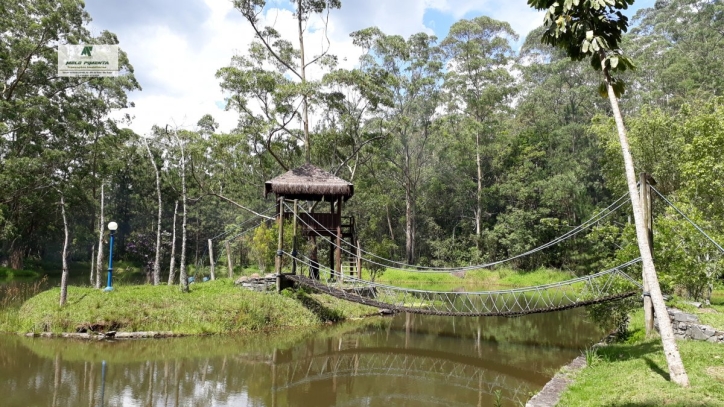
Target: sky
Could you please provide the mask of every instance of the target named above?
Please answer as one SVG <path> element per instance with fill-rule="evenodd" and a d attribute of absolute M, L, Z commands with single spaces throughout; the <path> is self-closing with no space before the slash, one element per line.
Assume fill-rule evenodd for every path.
<path fill-rule="evenodd" d="M 148 135 L 153 125 L 168 125 L 191 129 L 204 114 L 211 114 L 220 125 L 220 131 L 228 131 L 236 127 L 237 113 L 225 110 L 224 95 L 215 76 L 217 70 L 230 64 L 232 56 L 245 53 L 253 37 L 252 29 L 229 0 L 86 0 L 86 8 L 92 19 L 89 28 L 95 36 L 105 29 L 117 34 L 121 47 L 128 55 L 142 89 L 129 95 L 136 106 L 118 114 L 129 113 L 133 119 L 130 126 L 137 134 Z M 330 11 L 328 30 L 331 54 L 337 55 L 341 68 L 353 68 L 361 51 L 353 46 L 349 34 L 354 31 L 373 26 L 380 28 L 384 33 L 406 36 L 423 31 L 443 39 L 452 24 L 461 19 L 469 19 L 484 15 L 509 23 L 521 39 L 513 46 L 518 49 L 528 33 L 542 23 L 543 13 L 536 12 L 527 5 L 526 0 L 342 0 L 342 9 Z M 268 0 L 261 25 L 273 25 L 285 38 L 294 41 L 297 36 L 289 0 Z M 325 44 L 321 19 L 315 18 L 309 21 L 309 34 L 304 43 L 312 55 L 319 52 Z M 653 6 L 654 0 L 639 0 L 626 12 L 631 17 L 638 9 Z"/>

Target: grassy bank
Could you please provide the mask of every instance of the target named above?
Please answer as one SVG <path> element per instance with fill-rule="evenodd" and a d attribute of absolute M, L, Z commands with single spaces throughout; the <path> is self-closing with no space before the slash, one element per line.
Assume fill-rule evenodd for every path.
<path fill-rule="evenodd" d="M 39 277 L 40 273 L 34 270 L 16 270 L 5 267 L 0 267 L 0 280 L 25 279 L 33 279 Z"/>
<path fill-rule="evenodd" d="M 724 347 L 719 344 L 697 341 L 676 341 L 691 383 L 691 388 L 682 388 L 670 381 L 660 339 L 644 340 L 643 311 L 638 311 L 632 315 L 630 339 L 626 342 L 609 345 L 587 354 L 589 365 L 576 376 L 575 381 L 562 396 L 559 406 L 634 406 L 638 407 L 659 406 L 679 406 L 683 407 L 724 406 Z"/>
<path fill-rule="evenodd" d="M 111 293 L 85 287 L 68 287 L 68 304 L 62 308 L 58 306 L 59 289 L 55 288 L 41 293 L 26 301 L 18 311 L 15 320 L 6 323 L 6 330 L 21 332 L 74 332 L 80 327 L 90 327 L 94 329 L 128 331 L 171 331 L 181 334 L 213 334 L 311 326 L 327 321 L 333 321 L 364 316 L 374 313 L 375 309 L 348 303 L 323 295 L 300 293 L 281 295 L 248 291 L 235 287 L 230 280 L 223 279 L 212 282 L 193 284 L 190 293 L 182 294 L 176 286 L 119 286 Z"/>
<path fill-rule="evenodd" d="M 380 276 L 376 277 L 377 282 L 404 287 L 438 290 L 444 290 L 462 286 L 469 288 L 522 287 L 535 286 L 563 281 L 576 277 L 568 272 L 552 269 L 541 268 L 533 271 L 521 272 L 509 269 L 499 269 L 491 270 L 483 269 L 464 272 L 464 276 L 457 276 L 450 273 L 419 273 L 392 269 L 388 269 Z M 369 274 L 363 273 L 363 277 L 369 279 Z"/>

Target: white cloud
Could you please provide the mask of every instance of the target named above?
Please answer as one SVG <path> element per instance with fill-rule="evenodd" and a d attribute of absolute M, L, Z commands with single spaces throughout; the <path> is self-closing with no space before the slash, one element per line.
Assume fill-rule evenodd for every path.
<path fill-rule="evenodd" d="M 228 131 L 236 125 L 236 113 L 225 112 L 216 105 L 224 98 L 215 75 L 217 69 L 229 65 L 232 55 L 245 52 L 254 33 L 229 0 L 192 1 L 175 3 L 183 17 L 175 20 L 173 14 L 156 24 L 149 22 L 140 26 L 107 18 L 104 28 L 116 32 L 136 71 L 136 75 L 145 90 L 130 95 L 137 106 L 127 111 L 134 118 L 131 128 L 139 134 L 147 133 L 154 124 L 163 125 L 173 123 L 193 127 L 202 114 L 211 113 L 221 125 L 221 130 Z M 456 20 L 464 16 L 485 14 L 500 20 L 509 21 L 522 38 L 542 21 L 541 15 L 530 9 L 523 0 L 394 0 L 345 0 L 340 10 L 333 10 L 330 14 L 328 38 L 331 44 L 331 53 L 338 56 L 341 67 L 353 67 L 362 51 L 352 45 L 349 35 L 352 31 L 376 25 L 385 33 L 406 36 L 419 32 L 433 33 L 434 19 L 425 25 L 425 13 L 430 10 L 436 10 Z M 288 9 L 275 8 L 266 11 L 261 25 L 274 24 L 284 37 L 296 43 L 296 22 Z M 328 45 L 321 20 L 313 17 L 309 22 L 309 33 L 304 42 L 310 56 L 317 54 Z M 200 20 L 196 26 L 189 25 L 189 9 L 193 9 Z M 317 78 L 322 74 L 316 67 L 309 71 L 310 78 Z M 446 32 L 437 32 L 438 37 L 444 37 Z M 93 7 L 103 7 L 99 2 Z"/>

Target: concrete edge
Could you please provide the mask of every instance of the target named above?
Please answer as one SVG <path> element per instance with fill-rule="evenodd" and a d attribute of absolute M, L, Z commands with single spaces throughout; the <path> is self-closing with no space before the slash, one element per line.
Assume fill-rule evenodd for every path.
<path fill-rule="evenodd" d="M 526 407 L 554 407 L 558 402 L 562 394 L 573 381 L 571 374 L 579 371 L 586 367 L 586 360 L 584 355 L 580 355 L 568 364 L 561 368 L 557 374 L 535 395 L 526 403 Z"/>

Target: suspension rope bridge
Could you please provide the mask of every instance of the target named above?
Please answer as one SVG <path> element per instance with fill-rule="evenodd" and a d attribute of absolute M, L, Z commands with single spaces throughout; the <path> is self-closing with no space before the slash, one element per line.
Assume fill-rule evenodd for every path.
<path fill-rule="evenodd" d="M 332 378 L 371 376 L 375 377 L 384 376 L 390 378 L 403 377 L 442 383 L 460 390 L 466 390 L 493 395 L 496 390 L 505 389 L 506 393 L 505 399 L 514 402 L 527 400 L 530 393 L 546 383 L 547 376 L 498 362 L 467 357 L 455 353 L 439 351 L 432 352 L 413 349 L 389 348 L 356 348 L 330 352 L 281 362 L 268 358 L 260 361 L 257 356 L 252 359 L 254 363 L 263 363 L 275 367 L 274 373 L 276 377 L 274 391 L 284 390 L 318 381 L 323 381 Z"/>
<path fill-rule="evenodd" d="M 600 211 L 583 223 L 560 236 L 546 243 L 534 248 L 507 258 L 487 263 L 460 267 L 429 267 L 412 265 L 387 259 L 363 250 L 359 251 L 378 260 L 361 257 L 365 262 L 390 269 L 421 273 L 442 273 L 461 272 L 489 268 L 531 255 L 567 240 L 590 228 L 610 216 L 629 201 L 627 192 L 606 208 Z M 322 230 L 328 233 L 333 233 L 314 217 L 302 208 L 301 214 L 308 216 L 296 216 L 297 221 L 315 233 L 318 237 L 336 247 L 336 243 L 320 232 Z M 352 251 L 344 247 L 339 247 L 345 254 L 356 256 Z M 284 202 L 286 208 L 292 211 L 288 204 Z M 349 245 L 349 242 L 342 240 L 343 244 Z M 311 220 L 315 224 L 310 224 L 307 219 Z"/>
<path fill-rule="evenodd" d="M 282 278 L 344 300 L 397 312 L 431 315 L 452 316 L 518 316 L 537 313 L 553 312 L 627 298 L 641 293 L 642 286 L 629 270 L 642 260 L 637 258 L 607 270 L 557 283 L 514 289 L 487 291 L 433 291 L 392 286 L 345 275 L 340 271 L 322 266 L 316 261 L 295 251 L 278 250 L 277 255 L 317 271 L 317 275 L 283 274 Z M 330 244 L 330 250 L 335 249 L 377 266 L 419 273 L 445 273 L 462 272 L 492 267 L 539 252 L 574 237 L 605 219 L 629 202 L 628 194 L 624 194 L 607 207 L 564 234 L 542 245 L 504 259 L 483 264 L 448 268 L 413 266 L 384 258 L 357 248 L 360 253 L 355 253 L 327 237 L 336 234 L 303 209 L 299 212 L 292 210 L 284 200 L 279 201 L 294 215 L 294 221 L 300 223 L 309 231 Z M 720 251 L 724 253 L 724 249 L 670 201 L 657 190 L 650 186 L 666 203 L 672 207 L 710 241 Z M 253 229 L 247 229 L 232 237 L 241 236 Z M 377 260 L 361 257 L 362 253 Z M 221 237 L 231 233 L 223 233 L 216 237 Z M 351 245 L 342 239 L 345 244 Z"/>
<path fill-rule="evenodd" d="M 312 278 L 297 274 L 285 274 L 284 277 L 299 284 L 344 300 L 396 312 L 407 312 L 417 314 L 447 316 L 520 316 L 530 314 L 560 311 L 634 296 L 641 291 L 641 285 L 623 270 L 639 262 L 638 258 L 611 269 L 594 274 L 558 283 L 529 287 L 504 290 L 469 292 L 419 290 L 381 284 L 349 276 L 344 276 L 328 268 L 320 267 L 320 279 Z M 312 263 L 310 259 L 305 257 L 295 259 L 302 264 L 311 267 Z M 286 257 L 294 259 L 291 253 L 283 252 Z"/>

